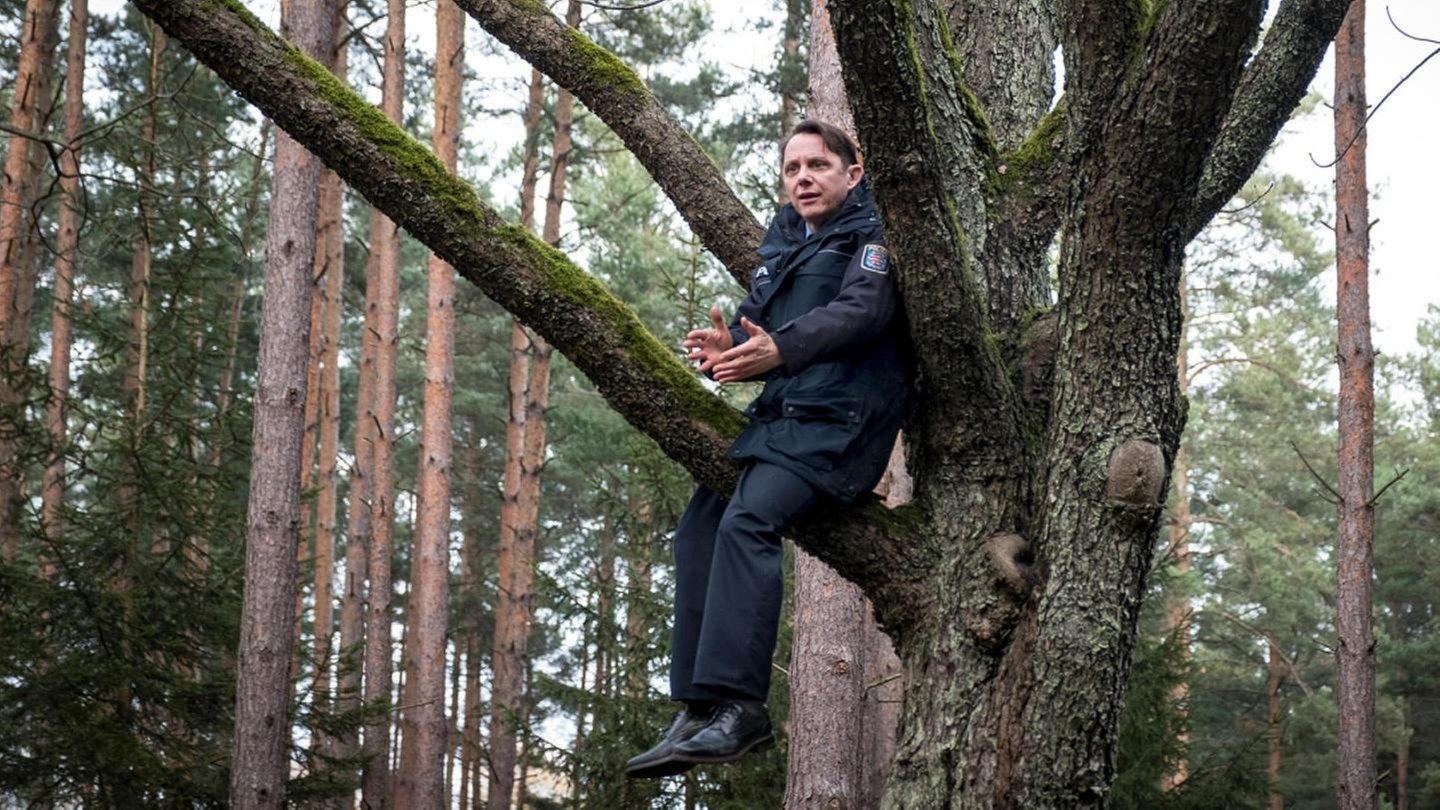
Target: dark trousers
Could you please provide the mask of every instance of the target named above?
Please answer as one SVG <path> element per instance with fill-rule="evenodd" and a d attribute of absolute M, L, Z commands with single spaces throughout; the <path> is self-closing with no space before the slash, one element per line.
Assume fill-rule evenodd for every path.
<path fill-rule="evenodd" d="M 671 698 L 678 701 L 721 700 L 739 693 L 764 701 L 768 692 L 783 591 L 781 533 L 814 508 L 823 496 L 807 482 L 779 466 L 757 461 L 743 471 L 732 499 L 704 487 L 697 488 L 675 531 L 676 592 L 672 635 Z"/>

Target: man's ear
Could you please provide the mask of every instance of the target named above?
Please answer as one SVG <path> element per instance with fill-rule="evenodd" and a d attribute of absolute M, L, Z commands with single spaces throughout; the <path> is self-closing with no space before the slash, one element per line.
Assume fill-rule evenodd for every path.
<path fill-rule="evenodd" d="M 860 181 L 863 176 L 864 171 L 862 166 L 858 163 L 854 163 L 849 166 L 847 170 L 848 179 L 847 180 L 847 189 L 853 189 Z"/>

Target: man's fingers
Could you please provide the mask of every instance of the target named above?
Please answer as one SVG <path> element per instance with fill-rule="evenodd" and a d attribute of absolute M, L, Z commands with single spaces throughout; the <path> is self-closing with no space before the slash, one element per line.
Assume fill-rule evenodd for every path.
<path fill-rule="evenodd" d="M 726 325 L 722 313 L 718 306 L 712 306 L 710 313 L 715 330 L 726 331 Z"/>

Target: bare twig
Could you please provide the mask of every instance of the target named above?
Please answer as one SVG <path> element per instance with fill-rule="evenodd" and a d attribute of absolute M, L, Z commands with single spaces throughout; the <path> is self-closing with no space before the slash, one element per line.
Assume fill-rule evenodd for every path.
<path fill-rule="evenodd" d="M 1397 471 L 1390 481 L 1383 486 L 1366 504 L 1366 508 L 1373 507 L 1380 498 L 1389 489 L 1396 484 L 1410 472 L 1410 467 L 1402 471 Z"/>
<path fill-rule="evenodd" d="M 1334 505 L 1340 505 L 1343 501 L 1343 497 L 1327 482 L 1323 479 L 1313 467 L 1295 442 L 1291 440 L 1290 445 L 1304 465 L 1314 478 L 1332 497 L 1327 497 L 1323 494 L 1319 493 L 1321 498 Z"/>
<path fill-rule="evenodd" d="M 1440 48 L 1436 48 L 1423 58 L 1392 87 L 1371 110 L 1345 148 L 1330 162 L 1323 164 L 1317 162 L 1312 153 L 1309 157 L 1313 164 L 1320 168 L 1329 168 L 1335 166 L 1348 152 L 1367 130 L 1368 124 L 1390 97 L 1422 67 L 1435 56 L 1440 55 Z M 1395 30 L 1407 38 L 1417 41 L 1440 45 L 1440 41 L 1423 38 L 1407 33 L 1396 24 L 1387 5 L 1386 11 L 1387 16 Z"/>

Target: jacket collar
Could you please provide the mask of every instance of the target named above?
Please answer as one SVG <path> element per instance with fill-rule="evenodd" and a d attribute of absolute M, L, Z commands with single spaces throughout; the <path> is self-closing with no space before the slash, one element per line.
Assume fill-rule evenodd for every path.
<path fill-rule="evenodd" d="M 872 196 L 868 187 L 868 177 L 863 177 L 860 183 L 850 191 L 845 201 L 837 212 L 808 238 L 819 238 L 833 233 L 847 231 L 872 220 L 876 214 Z M 779 211 L 771 230 L 788 244 L 797 244 L 807 241 L 806 224 L 790 203 L 786 203 Z M 768 234 L 766 241 L 770 241 Z"/>

